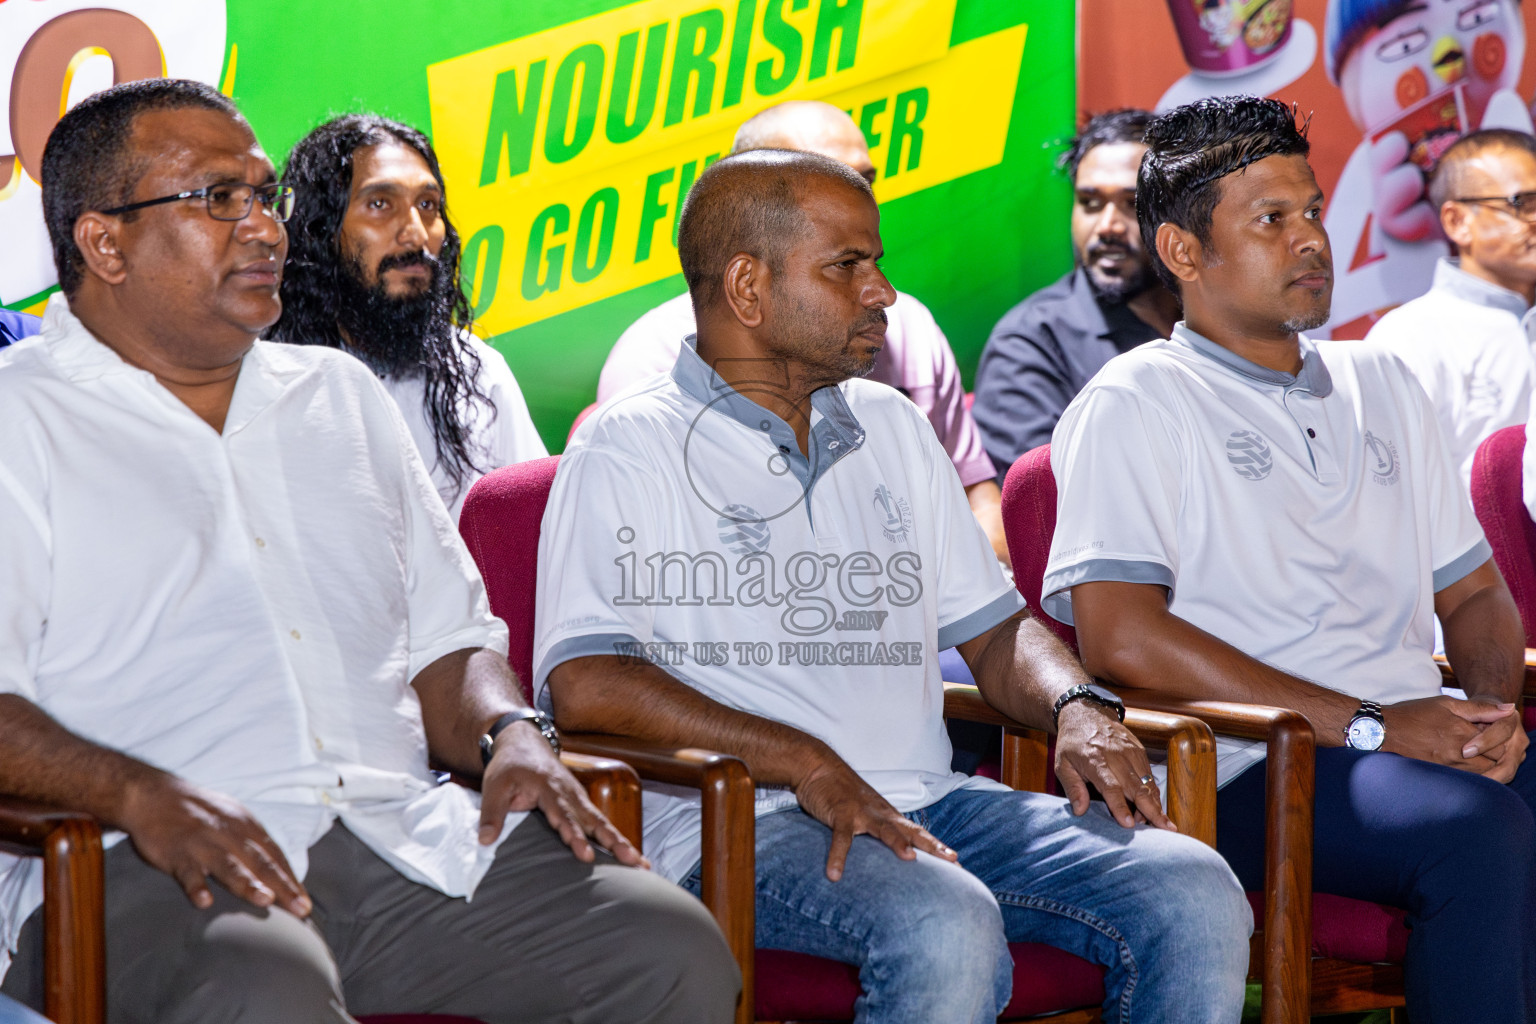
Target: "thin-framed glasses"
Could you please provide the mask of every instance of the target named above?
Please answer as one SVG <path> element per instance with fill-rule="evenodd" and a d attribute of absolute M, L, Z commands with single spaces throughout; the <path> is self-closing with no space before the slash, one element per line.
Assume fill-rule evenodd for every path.
<path fill-rule="evenodd" d="M 1536 223 L 1536 191 L 1527 191 L 1508 196 L 1460 197 L 1452 200 L 1456 202 L 1488 204 L 1499 204 L 1495 207 L 1527 223 Z"/>
<path fill-rule="evenodd" d="M 224 221 L 238 221 L 248 217 L 254 202 L 260 202 L 264 210 L 278 223 L 287 222 L 293 210 L 295 194 L 291 186 L 275 183 L 256 186 L 245 183 L 224 183 L 155 198 L 100 211 L 105 214 L 116 215 L 156 205 L 189 199 L 200 198 L 204 200 L 209 214 L 213 219 Z"/>

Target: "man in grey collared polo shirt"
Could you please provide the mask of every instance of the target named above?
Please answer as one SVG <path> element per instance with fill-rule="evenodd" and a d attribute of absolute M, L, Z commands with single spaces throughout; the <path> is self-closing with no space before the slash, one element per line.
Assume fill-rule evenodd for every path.
<path fill-rule="evenodd" d="M 1169 337 L 1113 359 L 1069 407 L 1053 437 L 1052 461 L 1059 487 L 1058 522 L 1043 588 L 1045 611 L 1076 625 L 1085 665 L 1093 675 L 1178 696 L 1295 708 L 1316 732 L 1315 889 L 1400 906 L 1412 928 L 1406 965 L 1407 1004 L 1415 1022 L 1536 1020 L 1536 780 L 1515 706 L 1523 678 L 1523 631 L 1425 393 L 1393 353 L 1370 342 L 1311 342 L 1298 335 L 1328 320 L 1333 270 L 1318 189 L 1291 109 L 1274 100 L 1227 96 L 1180 107 L 1152 124 L 1137 189 L 1143 237 L 1155 240 L 1159 272 L 1181 294 L 1185 317 Z M 1265 829 L 1263 748 L 1218 737 L 1218 845 L 1249 890 L 1262 888 Z M 1432 655 L 1435 615 L 1443 622 L 1446 652 L 1468 699 L 1444 697 Z"/>
<path fill-rule="evenodd" d="M 1105 1021 L 1236 1021 L 1242 1000 L 1250 915 L 1226 866 L 1203 844 L 1167 831 L 1145 752 L 1118 721 L 1113 695 L 1095 697 L 1074 658 L 1028 615 L 1002 574 L 944 451 L 921 412 L 892 388 L 863 380 L 884 340 L 885 310 L 896 297 L 879 269 L 878 212 L 867 183 L 845 165 L 814 154 L 762 150 L 723 159 L 698 179 L 683 211 L 679 249 L 699 322 L 671 373 L 612 401 L 582 424 L 563 459 L 543 521 L 533 684 L 564 726 L 726 751 L 745 759 L 757 784 L 757 942 L 859 964 L 864 992 L 856 1018 L 863 1024 L 977 1024 L 994 1021 L 1010 996 L 1008 941 L 1048 942 L 1106 966 Z M 1058 731 L 1058 771 L 1072 802 L 951 773 L 936 651 L 957 644 L 988 701 L 1019 720 Z M 659 787 L 646 794 L 646 849 L 659 872 L 699 891 L 698 795 Z M 1090 809 L 1088 780 L 1107 798 Z"/>

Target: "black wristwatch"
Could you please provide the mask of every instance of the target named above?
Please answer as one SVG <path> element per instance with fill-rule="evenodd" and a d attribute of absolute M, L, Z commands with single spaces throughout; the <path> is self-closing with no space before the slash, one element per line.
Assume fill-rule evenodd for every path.
<path fill-rule="evenodd" d="M 1053 726 L 1059 725 L 1059 716 L 1063 708 L 1070 702 L 1081 699 L 1091 701 L 1113 710 L 1120 721 L 1124 722 L 1125 710 L 1123 702 L 1113 693 L 1106 688 L 1094 683 L 1076 684 L 1064 692 L 1057 699 L 1053 708 Z"/>
<path fill-rule="evenodd" d="M 526 706 L 499 717 L 479 739 L 479 744 L 483 765 L 488 766 L 493 758 L 495 738 L 509 725 L 522 721 L 532 721 L 557 755 L 562 749 L 558 734 L 552 719 L 540 711 Z"/>
<path fill-rule="evenodd" d="M 1385 736 L 1385 726 L 1383 710 L 1380 704 L 1370 701 L 1362 701 L 1361 705 L 1344 730 L 1347 747 L 1369 751 L 1379 750 L 1384 744 Z"/>

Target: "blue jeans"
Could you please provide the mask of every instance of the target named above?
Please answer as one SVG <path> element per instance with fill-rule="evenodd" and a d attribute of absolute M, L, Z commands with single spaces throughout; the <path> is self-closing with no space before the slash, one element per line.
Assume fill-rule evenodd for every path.
<path fill-rule="evenodd" d="M 1410 932 L 1405 969 L 1406 1002 L 1414 1024 L 1526 1022 L 1536 1018 L 1536 775 L 1536 756 L 1528 757 L 1508 786 L 1467 772 L 1390 753 L 1335 747 L 1317 749 L 1314 845 L 1314 890 L 1404 908 Z M 1218 796 L 1218 846 L 1248 890 L 1263 889 L 1265 763 L 1260 762 L 1223 787 Z"/>
<path fill-rule="evenodd" d="M 1237 1022 L 1243 1005 L 1251 914 L 1236 879 L 1217 853 L 1193 839 L 1145 827 L 1123 830 L 1098 803 L 1080 819 L 1073 816 L 1065 800 L 1041 794 L 961 790 L 909 816 L 958 853 L 960 866 L 923 853 L 908 863 L 871 836 L 855 837 L 841 882 L 829 882 L 824 875 L 831 830 L 796 808 L 757 819 L 756 945 L 808 953 L 857 965 L 863 990 L 855 1011 L 859 1024 L 991 1024 L 1010 999 L 1012 972 L 1008 941 L 1048 943 L 1106 967 L 1105 1024 Z M 697 866 L 683 884 L 697 894 L 701 884 Z"/>

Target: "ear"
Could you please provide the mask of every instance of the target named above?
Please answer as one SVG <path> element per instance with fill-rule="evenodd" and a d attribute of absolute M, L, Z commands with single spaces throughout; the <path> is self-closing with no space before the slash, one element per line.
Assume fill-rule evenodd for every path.
<path fill-rule="evenodd" d="M 765 317 L 764 299 L 768 289 L 770 272 L 764 262 L 747 253 L 738 252 L 728 261 L 723 280 L 723 291 L 726 304 L 736 318 L 744 327 L 753 328 L 761 326 Z"/>
<path fill-rule="evenodd" d="M 1472 229 L 1470 212 L 1463 204 L 1455 202 L 1446 202 L 1441 207 L 1439 213 L 1440 222 L 1445 235 L 1456 247 L 1459 252 L 1469 248 L 1474 240 L 1474 233 Z"/>
<path fill-rule="evenodd" d="M 72 237 L 83 258 L 87 271 L 110 285 L 120 285 L 127 276 L 126 260 L 119 246 L 118 233 L 122 223 L 119 218 L 90 211 L 81 215 L 75 223 Z"/>
<path fill-rule="evenodd" d="M 1192 233 L 1169 222 L 1162 222 L 1156 230 L 1155 245 L 1157 254 L 1169 271 L 1181 282 L 1188 283 L 1196 280 L 1201 263 L 1202 250 L 1199 241 Z"/>

